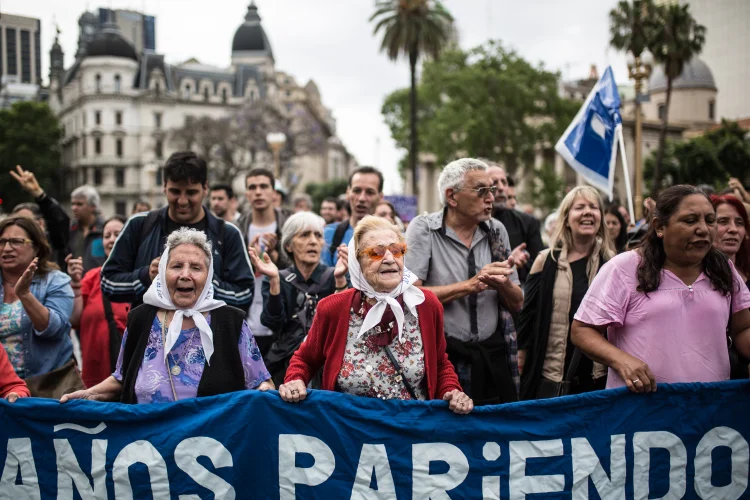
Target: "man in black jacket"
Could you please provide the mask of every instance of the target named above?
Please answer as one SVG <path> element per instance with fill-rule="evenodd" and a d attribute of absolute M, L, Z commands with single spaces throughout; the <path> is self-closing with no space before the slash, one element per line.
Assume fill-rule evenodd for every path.
<path fill-rule="evenodd" d="M 158 273 L 158 266 L 167 236 L 181 227 L 193 228 L 205 232 L 212 244 L 214 257 L 214 275 L 212 280 L 216 298 L 246 311 L 252 302 L 254 287 L 254 278 L 247 252 L 238 228 L 212 215 L 202 204 L 207 191 L 207 163 L 192 152 L 177 152 L 170 156 L 164 167 L 164 190 L 168 203 L 168 207 L 132 216 L 123 229 L 102 271 L 101 285 L 103 293 L 115 302 L 130 302 L 136 305 L 142 303 L 142 297 Z"/>
<path fill-rule="evenodd" d="M 511 254 L 517 267 L 520 283 L 524 283 L 531 267 L 539 252 L 545 248 L 541 238 L 540 225 L 539 221 L 534 217 L 507 207 L 506 203 L 507 199 L 506 191 L 508 187 L 507 176 L 503 168 L 493 164 L 488 170 L 494 184 L 497 188 L 493 212 L 493 217 L 501 222 L 505 227 L 508 233 L 512 250 Z"/>

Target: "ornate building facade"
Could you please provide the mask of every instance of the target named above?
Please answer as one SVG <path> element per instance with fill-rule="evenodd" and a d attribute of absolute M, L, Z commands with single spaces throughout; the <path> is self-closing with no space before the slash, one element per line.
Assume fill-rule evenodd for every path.
<path fill-rule="evenodd" d="M 227 117 L 255 99 L 265 99 L 287 114 L 302 108 L 313 117 L 325 136 L 325 143 L 319 152 L 294 159 L 284 178 L 298 190 L 308 183 L 346 177 L 356 163 L 336 135 L 336 124 L 331 111 L 323 105 L 318 87 L 312 80 L 302 87 L 292 76 L 276 69 L 273 53 L 254 1 L 248 8 L 244 21 L 236 30 L 232 45 L 230 67 L 222 68 L 201 64 L 193 59 L 178 65 L 166 64 L 164 55 L 148 51 L 138 53 L 113 22 L 101 24 L 94 14 L 84 13 L 79 20 L 79 38 L 75 61 L 70 68 L 63 68 L 63 51 L 57 39 L 50 52 L 50 105 L 58 115 L 64 130 L 62 149 L 66 190 L 85 183 L 95 186 L 100 191 L 103 213 L 129 214 L 130 205 L 143 197 L 158 206 L 163 202 L 160 168 L 167 157 L 179 147 L 171 138 L 172 132 L 184 126 L 187 117 Z M 263 152 L 255 161 L 265 166 L 271 165 L 270 152 Z M 239 175 L 235 182 L 241 194 L 244 190 Z"/>

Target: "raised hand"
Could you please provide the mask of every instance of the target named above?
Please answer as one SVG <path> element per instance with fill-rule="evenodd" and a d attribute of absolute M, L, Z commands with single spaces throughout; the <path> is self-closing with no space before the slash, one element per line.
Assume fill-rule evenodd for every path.
<path fill-rule="evenodd" d="M 526 250 L 526 243 L 522 243 L 514 249 L 511 253 L 511 257 L 512 257 L 516 265 L 520 267 L 525 267 L 529 261 L 530 255 Z"/>
<path fill-rule="evenodd" d="M 252 245 L 248 247 L 248 253 L 252 263 L 254 270 L 267 277 L 270 279 L 278 278 L 279 274 L 278 267 L 273 262 L 268 253 L 264 252 L 263 255 L 263 261 L 259 256 L 256 249 Z"/>
<path fill-rule="evenodd" d="M 16 172 L 10 171 L 10 175 L 18 182 L 23 190 L 35 197 L 41 196 L 44 192 L 40 186 L 34 175 L 31 171 L 24 170 L 20 165 L 16 165 Z"/>
<path fill-rule="evenodd" d="M 20 278 L 17 282 L 14 288 L 14 292 L 19 299 L 27 296 L 30 292 L 30 285 L 32 281 L 38 265 L 38 258 L 35 258 L 29 265 Z"/>
<path fill-rule="evenodd" d="M 348 246 L 341 244 L 337 250 L 338 255 L 338 259 L 336 265 L 334 269 L 334 278 L 341 278 L 345 276 L 348 271 Z"/>
<path fill-rule="evenodd" d="M 72 284 L 77 284 L 81 281 L 83 274 L 83 265 L 81 257 L 77 258 L 73 258 L 72 253 L 65 257 L 65 261 L 67 264 L 67 270 L 68 274 L 71 278 Z"/>

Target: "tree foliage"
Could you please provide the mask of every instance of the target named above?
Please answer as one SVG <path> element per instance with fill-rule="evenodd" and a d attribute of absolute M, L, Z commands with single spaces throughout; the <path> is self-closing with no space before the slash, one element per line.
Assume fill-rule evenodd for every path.
<path fill-rule="evenodd" d="M 270 148 L 266 140 L 268 134 L 272 132 L 285 133 L 286 141 L 280 153 L 282 179 L 287 177 L 294 158 L 310 155 L 319 155 L 324 153 L 330 132 L 325 125 L 302 104 L 293 104 L 289 110 L 282 110 L 276 103 L 266 99 L 257 99 L 246 104 L 228 116 L 217 119 L 205 116 L 187 116 L 182 127 L 172 130 L 170 140 L 178 147 L 195 151 L 206 159 L 212 176 L 211 182 L 230 182 L 242 171 L 255 166 L 263 166 L 273 170 L 273 158 L 270 154 Z"/>
<path fill-rule="evenodd" d="M 20 190 L 18 184 L 8 173 L 18 165 L 32 170 L 43 189 L 53 196 L 59 196 L 60 142 L 63 133 L 55 115 L 46 103 L 34 102 L 17 102 L 9 109 L 0 110 L 0 197 L 2 201 L 0 212 L 8 212 L 18 203 L 32 201 L 30 195 Z"/>
<path fill-rule="evenodd" d="M 537 171 L 536 180 L 532 182 L 531 197 L 528 201 L 532 202 L 534 206 L 542 210 L 544 214 L 549 214 L 557 209 L 565 194 L 565 180 L 555 172 L 554 164 L 545 161 Z"/>
<path fill-rule="evenodd" d="M 439 60 L 426 62 L 423 67 L 418 114 L 419 131 L 421 148 L 436 155 L 438 162 L 444 164 L 460 155 L 485 158 L 503 162 L 512 174 L 520 164 L 532 164 L 538 147 L 549 147 L 556 142 L 574 116 L 580 104 L 563 98 L 558 93 L 559 75 L 527 62 L 515 52 L 507 49 L 497 40 L 467 52 L 456 48 L 445 52 Z M 408 149 L 409 132 L 408 108 L 409 89 L 401 89 L 386 97 L 382 110 L 385 120 L 397 145 Z"/>
<path fill-rule="evenodd" d="M 318 183 L 310 183 L 305 186 L 305 192 L 312 197 L 315 211 L 319 211 L 320 206 L 325 198 L 330 197 L 337 197 L 340 195 L 345 193 L 348 185 L 348 179 L 335 179 L 330 181 Z"/>
<path fill-rule="evenodd" d="M 408 58 L 410 67 L 409 122 L 409 163 L 412 171 L 413 193 L 417 194 L 417 155 L 419 146 L 418 135 L 418 114 L 416 69 L 419 58 L 426 55 L 436 59 L 449 43 L 451 37 L 453 18 L 440 1 L 420 0 L 379 0 L 376 4 L 376 12 L 370 17 L 370 22 L 375 22 L 374 34 L 382 33 L 381 51 L 386 53 L 391 60 L 395 60 L 402 55 Z"/>
<path fill-rule="evenodd" d="M 667 185 L 686 183 L 693 184 L 707 184 L 724 188 L 730 177 L 736 177 L 747 183 L 750 179 L 750 139 L 745 137 L 745 131 L 734 122 L 724 121 L 721 127 L 696 138 L 685 141 L 667 141 L 663 165 L 664 180 Z M 656 157 L 657 152 L 646 160 L 644 174 L 649 188 L 653 188 L 652 180 Z"/>

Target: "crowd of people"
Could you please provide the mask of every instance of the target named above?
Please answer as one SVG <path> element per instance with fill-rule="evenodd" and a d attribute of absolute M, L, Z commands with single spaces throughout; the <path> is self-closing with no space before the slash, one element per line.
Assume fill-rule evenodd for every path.
<path fill-rule="evenodd" d="M 193 152 L 177 152 L 162 167 L 166 206 L 155 209 L 143 201 L 136 203 L 129 218 L 101 214 L 99 195 L 92 186 L 81 186 L 71 193 L 72 217 L 40 187 L 32 171 L 19 167 L 10 174 L 35 201 L 17 205 L 0 223 L 0 395 L 10 401 L 26 396 L 149 404 L 239 391 L 276 389 L 284 401 L 300 403 L 311 388 L 384 399 L 446 400 L 451 411 L 464 415 L 476 406 L 555 397 L 623 386 L 635 392 L 652 392 L 662 383 L 719 381 L 747 377 L 750 352 L 750 197 L 740 181 L 732 178 L 726 192 L 716 193 L 704 186 L 674 185 L 644 203 L 645 216 L 636 222 L 620 204 L 605 204 L 595 188 L 581 186 L 571 189 L 543 225 L 530 207 L 517 203 L 514 179 L 500 165 L 466 157 L 445 165 L 436 184 L 443 209 L 404 221 L 383 195 L 384 176 L 375 167 L 359 167 L 350 174 L 345 196 L 323 199 L 317 214 L 308 194 L 289 197 L 271 171 L 256 167 L 245 174 L 245 202 L 241 203 L 230 184 L 208 185 L 207 163 Z M 72 337 L 80 341 L 80 361 L 76 359 Z"/>

